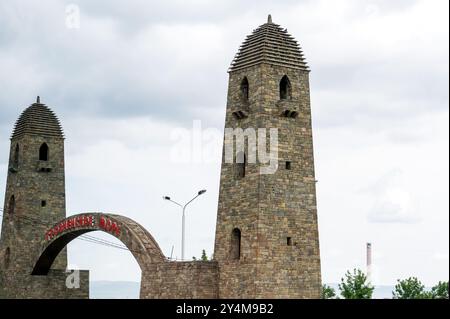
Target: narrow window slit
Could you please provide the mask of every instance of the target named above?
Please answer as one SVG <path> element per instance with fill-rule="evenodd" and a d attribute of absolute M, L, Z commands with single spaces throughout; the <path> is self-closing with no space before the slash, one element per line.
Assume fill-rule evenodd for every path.
<path fill-rule="evenodd" d="M 291 170 L 291 161 L 286 161 L 285 166 L 286 170 Z"/>
<path fill-rule="evenodd" d="M 291 237 L 287 237 L 287 246 L 292 246 L 292 238 Z"/>
<path fill-rule="evenodd" d="M 233 228 L 231 239 L 231 256 L 232 260 L 239 260 L 241 255 L 241 232 L 239 228 L 235 228 L 234 230 Z"/>

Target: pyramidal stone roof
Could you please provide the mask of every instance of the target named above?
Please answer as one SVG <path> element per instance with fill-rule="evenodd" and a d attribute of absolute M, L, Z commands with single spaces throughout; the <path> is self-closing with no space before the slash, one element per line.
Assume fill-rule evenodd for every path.
<path fill-rule="evenodd" d="M 234 58 L 229 69 L 229 72 L 238 70 L 259 64 L 264 63 L 288 67 L 301 70 L 309 71 L 309 70 L 301 49 L 296 40 L 284 29 L 273 22 L 270 14 L 266 23 L 255 29 L 252 34 L 247 37 L 240 47 L 238 52 Z"/>
<path fill-rule="evenodd" d="M 24 110 L 16 122 L 11 138 L 12 139 L 20 137 L 26 134 L 62 138 L 64 138 L 63 130 L 57 117 L 51 109 L 44 104 L 41 105 L 39 95 L 36 102 Z"/>

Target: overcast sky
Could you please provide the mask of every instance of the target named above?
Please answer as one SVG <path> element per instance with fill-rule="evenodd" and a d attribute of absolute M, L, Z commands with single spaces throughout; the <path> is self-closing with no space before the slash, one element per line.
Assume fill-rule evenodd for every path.
<path fill-rule="evenodd" d="M 208 155 L 201 161 L 176 161 L 173 155 L 178 142 L 173 138 L 180 129 L 191 130 L 196 119 L 204 129 L 223 131 L 229 65 L 240 44 L 253 29 L 266 22 L 268 14 L 298 40 L 310 65 L 318 210 L 323 282 L 338 282 L 348 268 L 365 267 L 365 242 L 373 243 L 374 284 L 394 284 L 397 279 L 417 275 L 427 286 L 448 278 L 449 260 L 449 101 L 448 89 L 449 21 L 447 0 L 231 1 L 119 1 L 49 1 L 0 1 L 0 194 L 4 194 L 10 135 L 16 118 L 38 96 L 58 114 L 66 135 L 66 186 L 68 215 L 88 211 L 113 212 L 131 217 L 146 227 L 156 239 L 165 254 L 180 257 L 181 213 L 178 207 L 161 199 L 165 194 L 180 202 L 188 201 L 199 189 L 206 188 L 208 192 L 192 203 L 187 212 L 187 256 L 199 256 L 203 248 L 212 254 L 217 209 L 221 148 L 206 142 L 202 144 Z M 70 264 L 91 270 L 91 280 L 140 280 L 140 270 L 132 255 L 124 251 L 76 240 L 68 246 Z M 116 241 L 111 236 L 95 232 L 98 237 Z M 74 16 L 79 9 L 79 22 Z"/>

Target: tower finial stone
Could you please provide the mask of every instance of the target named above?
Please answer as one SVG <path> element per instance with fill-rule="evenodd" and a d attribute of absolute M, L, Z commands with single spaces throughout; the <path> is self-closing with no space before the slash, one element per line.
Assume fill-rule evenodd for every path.
<path fill-rule="evenodd" d="M 40 104 L 40 96 L 37 96 L 36 103 L 39 104 Z"/>
<path fill-rule="evenodd" d="M 272 17 L 270 13 L 268 16 L 267 24 L 268 23 L 272 23 Z"/>

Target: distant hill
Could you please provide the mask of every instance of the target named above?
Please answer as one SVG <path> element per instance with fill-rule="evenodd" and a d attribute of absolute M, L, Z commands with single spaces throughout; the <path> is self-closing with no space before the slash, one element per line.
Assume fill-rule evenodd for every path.
<path fill-rule="evenodd" d="M 140 282 L 122 281 L 94 281 L 90 283 L 90 299 L 139 299 Z M 376 286 L 374 291 L 373 298 L 378 299 L 392 298 L 392 291 L 394 290 L 394 286 Z M 339 293 L 338 284 L 327 284 L 332 287 Z"/>

